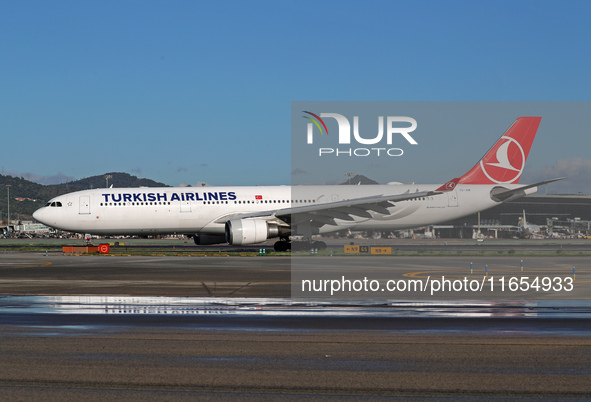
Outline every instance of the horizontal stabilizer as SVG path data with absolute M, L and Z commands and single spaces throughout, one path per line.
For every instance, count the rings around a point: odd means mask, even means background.
M 503 202 L 510 201 L 522 197 L 526 195 L 525 190 L 564 179 L 566 177 L 561 177 L 528 185 L 514 189 L 510 190 L 502 187 L 496 187 L 491 190 L 491 198 L 495 201 L 499 202 Z

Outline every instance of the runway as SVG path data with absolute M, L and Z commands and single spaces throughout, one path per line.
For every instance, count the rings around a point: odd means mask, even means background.
M 474 253 L 497 252 L 508 253 L 517 250 L 528 253 L 560 253 L 564 252 L 591 253 L 591 239 L 542 239 L 530 240 L 502 239 L 489 239 L 482 241 L 459 239 L 390 239 L 384 238 L 378 239 L 368 238 L 360 239 L 338 238 L 324 239 L 328 244 L 328 249 L 335 252 L 342 251 L 345 245 L 374 246 L 392 247 L 392 252 L 425 252 Z M 196 246 L 191 240 L 143 239 L 106 239 L 100 242 L 110 243 L 113 250 L 122 252 L 142 250 L 155 252 L 162 251 L 174 252 L 180 255 L 193 255 L 207 252 L 220 253 L 257 253 L 262 247 L 272 251 L 274 240 L 255 245 L 248 245 L 239 247 L 226 245 Z M 63 245 L 84 244 L 78 240 L 48 239 L 3 239 L 0 245 L 0 251 L 10 252 L 14 251 L 19 252 L 23 246 L 36 247 L 54 253 L 61 253 Z
M 364 305 L 292 302 L 288 299 L 124 297 L 120 296 L 18 296 L 0 298 L 0 389 L 5 400 L 82 398 L 88 400 L 109 398 L 124 399 L 274 400 L 279 399 L 357 400 L 395 397 L 404 400 L 419 400 L 439 398 L 478 400 L 567 400 L 589 398 L 591 327 L 589 303 L 582 303 L 568 316 L 540 303 L 392 303 L 388 305 Z
M 71 328 L 69 336 L 47 335 L 52 329 L 38 328 L 39 335 L 23 336 L 19 331 L 3 327 L 0 348 L 2 354 L 0 388 L 4 400 L 55 400 L 74 399 L 95 400 L 108 398 L 120 400 L 150 399 L 173 400 L 275 400 L 279 399 L 348 400 L 371 400 L 396 397 L 405 400 L 420 400 L 440 398 L 479 400 L 561 400 L 589 398 L 589 338 L 536 337 L 514 335 L 510 337 L 458 335 L 419 336 L 373 331 L 327 333 L 296 331 L 287 333 L 227 331 L 197 331 L 150 327 L 97 333 L 85 333 L 79 328 Z
M 552 257 L 458 257 L 384 256 L 364 257 L 360 256 L 342 257 L 177 257 L 155 256 L 65 256 L 61 254 L 27 253 L 3 254 L 0 264 L 0 294 L 17 295 L 114 295 L 136 296 L 288 298 L 294 296 L 314 299 L 318 297 L 367 299 L 378 298 L 382 300 L 397 299 L 426 300 L 433 299 L 456 300 L 535 300 L 539 299 L 570 300 L 583 300 L 591 298 L 591 262 L 585 257 L 560 256 Z M 481 291 L 421 291 L 407 290 L 395 292 L 386 291 L 370 292 L 342 292 L 336 295 L 324 292 L 292 293 L 301 290 L 301 279 L 338 279 L 350 275 L 363 276 L 383 282 L 387 280 L 415 280 L 431 286 L 444 279 L 453 281 L 466 279 L 486 284 Z M 509 280 L 516 277 L 518 281 L 527 276 L 528 289 L 510 287 Z M 553 283 L 549 290 L 543 286 L 543 278 L 560 278 L 560 284 Z M 530 288 L 536 277 L 538 289 Z
M 458 280 L 465 277 L 484 279 L 484 266 L 488 264 L 489 275 L 573 277 L 572 268 L 578 267 L 573 291 L 495 291 L 461 294 L 453 291 L 433 295 L 416 291 L 370 298 L 347 294 L 291 298 L 293 261 L 286 257 L 159 257 L 65 256 L 54 253 L 9 253 L 0 259 L 0 390 L 5 400 L 82 398 L 227 400 L 232 399 L 371 399 L 397 397 L 407 401 L 446 397 L 482 400 L 528 399 L 533 400 L 582 399 L 590 398 L 591 308 L 587 259 L 578 257 L 527 257 L 521 272 L 520 257 L 442 257 L 307 257 L 295 263 L 299 272 L 347 273 L 351 267 L 380 280 Z

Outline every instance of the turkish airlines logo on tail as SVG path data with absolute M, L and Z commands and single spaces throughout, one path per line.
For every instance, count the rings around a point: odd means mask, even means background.
M 456 187 L 457 183 L 459 182 L 460 178 L 454 178 L 435 190 L 436 191 L 443 191 L 441 192 L 453 191 Z
M 518 180 L 523 172 L 526 159 L 524 151 L 520 143 L 511 137 L 504 136 L 500 138 L 506 141 L 499 141 L 497 144 L 480 162 L 481 168 L 486 177 L 495 183 L 502 184 L 512 183 Z

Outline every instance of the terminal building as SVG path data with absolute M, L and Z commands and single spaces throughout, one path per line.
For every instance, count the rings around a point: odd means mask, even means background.
M 535 225 L 544 236 L 578 236 L 591 234 L 591 195 L 540 195 L 536 194 L 523 197 L 514 201 L 503 203 L 493 208 L 441 225 L 434 226 L 433 231 L 436 236 L 443 237 L 475 238 L 479 227 L 481 234 L 490 237 L 511 237 L 523 234 L 523 218 L 525 214 L 526 225 Z

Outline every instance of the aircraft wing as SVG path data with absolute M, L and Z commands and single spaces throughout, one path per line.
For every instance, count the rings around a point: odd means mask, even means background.
M 394 206 L 395 202 L 441 194 L 441 191 L 425 191 L 412 193 L 408 191 L 401 194 L 371 196 L 331 202 L 315 204 L 251 213 L 237 214 L 225 216 L 216 220 L 216 223 L 223 223 L 231 219 L 262 218 L 268 220 L 279 220 L 285 225 L 291 225 L 307 221 L 318 227 L 325 224 L 336 225 L 335 219 L 339 219 L 347 221 L 354 221 L 355 217 L 372 218 L 370 212 L 374 212 L 382 214 L 389 214 L 388 207 Z

